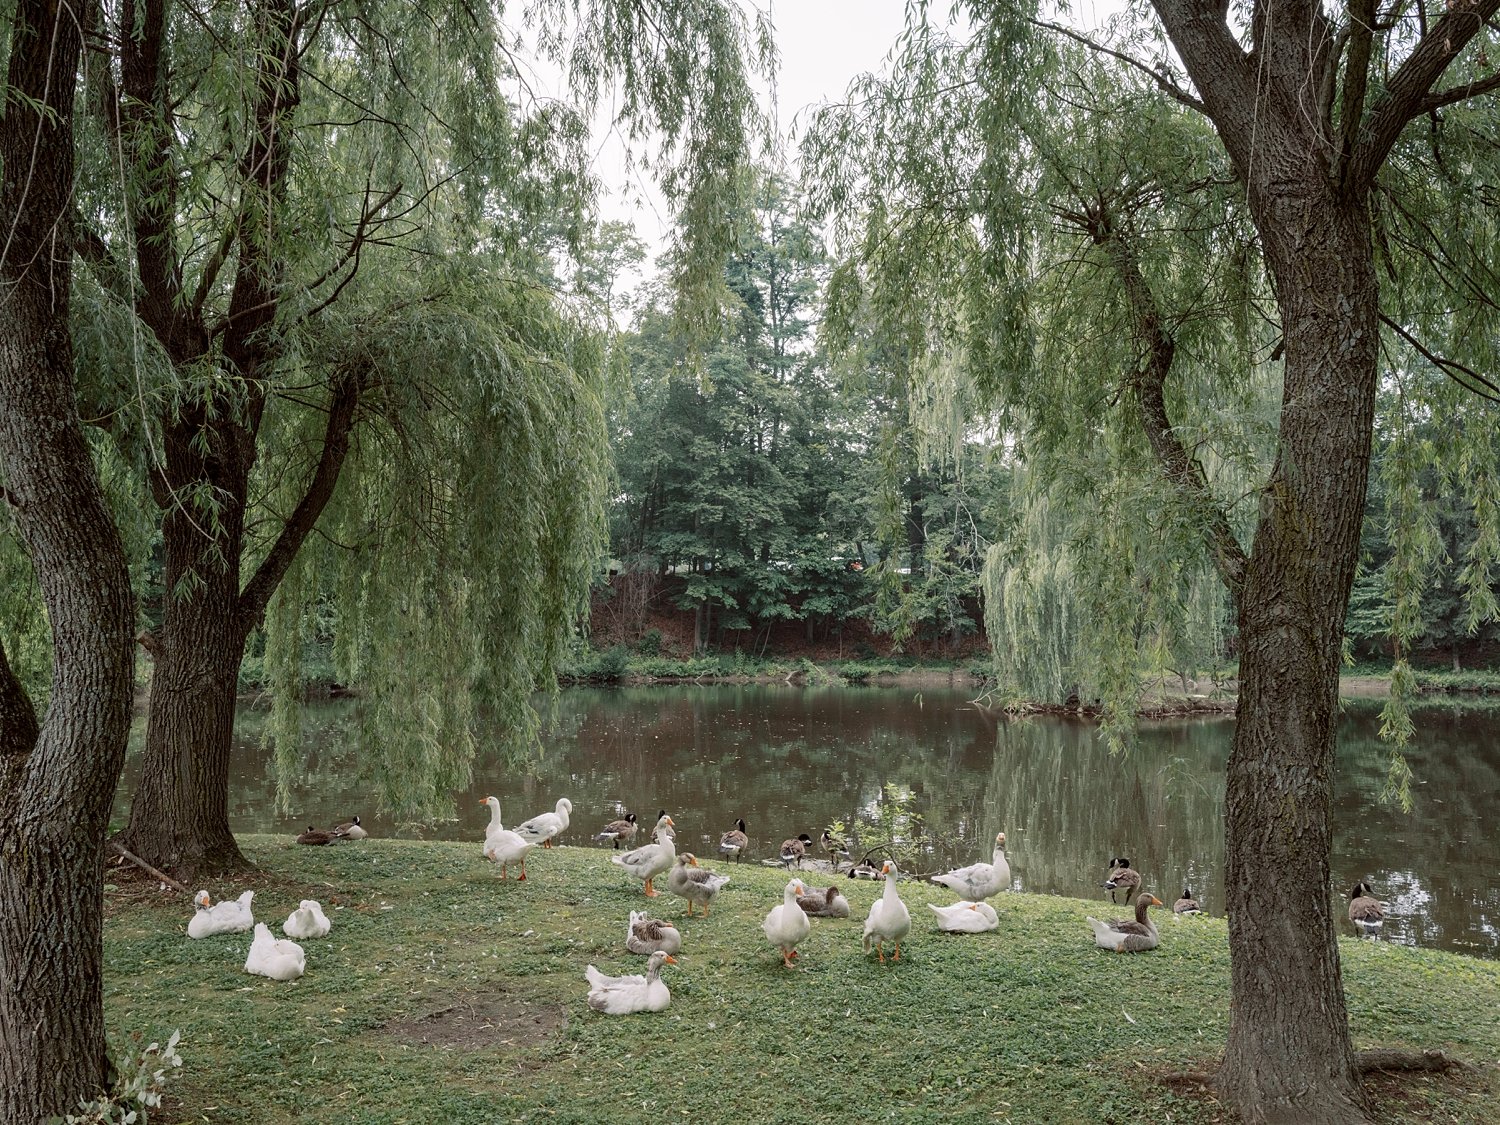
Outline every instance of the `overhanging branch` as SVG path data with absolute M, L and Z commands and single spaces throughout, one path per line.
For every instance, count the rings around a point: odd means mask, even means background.
M 1430 350 L 1403 326 L 1383 313 L 1380 319 L 1420 354 L 1447 376 L 1475 395 L 1493 402 L 1500 403 L 1500 385 L 1463 364 L 1438 355 Z

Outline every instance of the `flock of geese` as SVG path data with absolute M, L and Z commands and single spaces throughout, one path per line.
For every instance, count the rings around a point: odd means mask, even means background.
M 265 924 L 253 921 L 253 890 L 216 904 L 200 889 L 186 933 L 194 939 L 255 929 L 244 971 L 284 981 L 304 975 L 305 951 L 296 941 L 327 937 L 333 926 L 316 900 L 303 900 L 281 926 L 287 939 L 276 939 Z M 593 839 L 613 844 L 610 861 L 640 881 L 647 898 L 660 895 L 653 882 L 665 874 L 667 892 L 685 900 L 690 918 L 700 906 L 704 919 L 730 877 L 706 870 L 692 852 L 676 852 L 676 823 L 664 809 L 659 811 L 650 843 L 622 852 L 619 845 L 632 842 L 639 828 L 634 812 L 607 824 Z M 628 952 L 649 956 L 646 974 L 610 977 L 587 965 L 588 1006 L 609 1015 L 664 1010 L 671 999 L 660 972 L 681 948 L 681 933 L 673 923 L 631 911 L 624 940 Z M 999 927 L 996 912 L 985 900 L 1012 886 L 1003 831 L 995 836 L 993 858 L 930 877 L 962 897 L 950 906 L 928 905 L 940 931 L 979 934 Z M 799 877 L 787 882 L 782 901 L 770 909 L 761 923 L 765 937 L 791 969 L 814 917 L 849 918 L 850 905 L 836 885 L 811 889 Z M 1103 887 L 1114 902 L 1118 893 L 1135 900 L 1135 918 L 1105 921 L 1087 916 L 1097 946 L 1121 954 L 1156 949 L 1161 937 L 1147 910 L 1166 903 L 1142 888 L 1142 876 L 1127 857 L 1112 857 Z M 515 864 L 519 880 L 526 880 L 526 854 L 534 847 L 552 848 L 552 841 L 570 826 L 572 802 L 559 798 L 553 811 L 539 814 L 509 830 L 503 826 L 499 800 L 492 795 L 480 803 L 490 809 L 483 854 L 499 866 L 502 881 Z M 911 916 L 897 889 L 897 863 L 887 859 L 877 869 L 868 862 L 851 865 L 848 876 L 885 879 L 884 892 L 871 906 L 863 928 L 863 950 L 886 962 L 885 945 L 892 944 L 891 961 L 900 960 L 901 943 L 911 931 Z M 1388 906 L 1374 898 L 1368 883 L 1360 882 L 1350 891 L 1349 919 L 1363 935 L 1377 935 Z M 357 816 L 325 831 L 310 827 L 295 838 L 298 844 L 319 845 L 368 837 Z M 740 862 L 750 844 L 745 820 L 721 835 L 719 853 Z M 783 842 L 777 857 L 788 868 L 800 865 L 814 841 L 804 833 Z M 821 843 L 835 870 L 850 854 L 846 844 L 825 829 Z M 1177 917 L 1204 913 L 1188 886 L 1172 907 Z

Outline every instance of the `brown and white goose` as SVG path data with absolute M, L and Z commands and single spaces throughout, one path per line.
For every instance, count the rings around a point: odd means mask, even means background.
M 1374 936 L 1379 934 L 1382 928 L 1387 904 L 1374 898 L 1369 883 L 1361 882 L 1355 885 L 1350 892 L 1350 902 L 1348 910 L 1348 918 L 1365 935 Z
M 1134 921 L 1118 920 L 1106 922 L 1090 917 L 1086 918 L 1093 929 L 1096 945 L 1120 953 L 1147 951 L 1156 948 L 1159 943 L 1159 935 L 1155 924 L 1148 918 L 1148 906 L 1163 906 L 1163 901 L 1148 892 L 1137 896 Z
M 1110 874 L 1102 886 L 1110 892 L 1111 901 L 1116 902 L 1115 893 L 1122 889 L 1125 893 L 1125 903 L 1129 903 L 1132 895 L 1137 894 L 1141 884 L 1141 877 L 1138 871 L 1130 866 L 1130 859 L 1123 857 L 1109 859 Z

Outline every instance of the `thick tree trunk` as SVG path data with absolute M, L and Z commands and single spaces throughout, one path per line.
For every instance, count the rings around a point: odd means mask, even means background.
M 9 227 L 0 262 L 0 473 L 12 515 L 34 565 L 52 632 L 53 672 L 49 708 L 28 749 L 12 730 L 0 751 L 7 758 L 0 776 L 0 997 L 0 1122 L 31 1125 L 99 1094 L 109 1079 L 102 1006 L 102 848 L 109 810 L 124 755 L 132 695 L 134 611 L 124 550 L 93 468 L 75 406 L 69 314 L 72 251 L 65 222 L 73 185 L 72 99 L 81 41 L 74 12 L 46 0 L 22 0 L 13 12 L 4 117 L 0 117 L 0 209 Z M 29 704 L 6 668 L 7 715 L 24 721 Z
M 1325 191 L 1309 190 L 1299 198 L 1263 199 L 1261 211 L 1277 212 L 1275 223 L 1260 222 L 1268 260 L 1276 278 L 1286 344 L 1280 452 L 1267 488 L 1239 606 L 1240 682 L 1237 726 L 1226 780 L 1226 912 L 1230 921 L 1232 992 L 1229 1036 L 1218 1084 L 1248 1122 L 1366 1122 L 1356 1076 L 1330 901 L 1331 793 L 1340 652 L 1344 620 L 1356 565 L 1369 465 L 1376 384 L 1378 296 L 1366 210 Z

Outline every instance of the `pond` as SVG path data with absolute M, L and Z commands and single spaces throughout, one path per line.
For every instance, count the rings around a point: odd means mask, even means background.
M 539 759 L 517 764 L 494 756 L 476 763 L 472 790 L 455 796 L 456 821 L 399 831 L 371 807 L 374 784 L 360 775 L 356 703 L 329 704 L 309 712 L 307 768 L 292 786 L 293 817 L 276 815 L 271 757 L 259 746 L 263 712 L 241 711 L 229 795 L 231 826 L 238 832 L 296 832 L 310 823 L 324 826 L 358 812 L 373 834 L 482 840 L 487 813 L 475 803 L 491 792 L 501 798 L 507 825 L 551 808 L 559 795 L 574 801 L 573 823 L 563 842 L 583 844 L 622 808 L 637 812 L 646 834 L 659 807 L 670 810 L 678 826 L 678 846 L 719 867 L 718 836 L 742 816 L 750 827 L 752 861 L 772 859 L 784 838 L 842 821 L 856 840 L 876 840 L 875 817 L 889 792 L 919 816 L 933 842 L 923 861 L 931 871 L 988 858 L 994 833 L 1004 830 L 1017 889 L 1098 899 L 1107 858 L 1127 854 L 1150 888 L 1170 903 L 1188 882 L 1215 915 L 1222 911 L 1224 773 L 1233 723 L 1228 717 L 1147 723 L 1129 754 L 1112 756 L 1088 723 L 1056 718 L 1008 719 L 974 706 L 967 690 L 953 688 L 815 687 L 756 685 L 570 689 L 562 694 L 560 719 Z M 1337 918 L 1344 919 L 1344 891 L 1365 879 L 1391 904 L 1386 939 L 1500 957 L 1500 891 L 1492 880 L 1500 850 L 1480 825 L 1500 823 L 1500 711 L 1480 706 L 1423 707 L 1417 714 L 1412 813 L 1379 802 L 1389 749 L 1377 739 L 1379 702 L 1358 701 L 1343 715 L 1335 783 L 1333 876 Z M 139 760 L 131 753 L 116 814 L 123 817 Z

